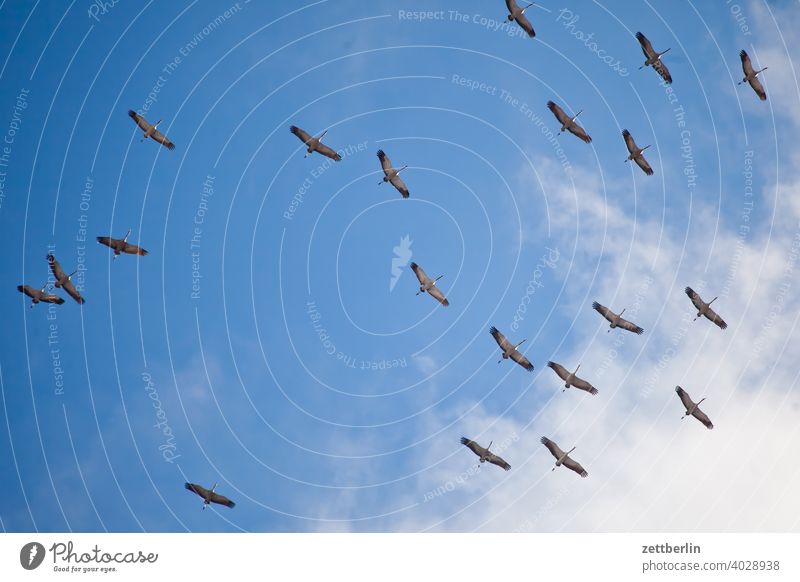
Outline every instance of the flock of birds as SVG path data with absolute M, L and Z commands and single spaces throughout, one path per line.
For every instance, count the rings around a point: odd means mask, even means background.
M 289 129 L 306 147 L 305 158 L 316 152 L 337 162 L 343 159 L 339 153 L 321 142 L 328 130 L 316 137 L 293 124 Z M 534 365 L 518 349 L 525 339 L 514 345 L 496 327 L 490 327 L 490 333 L 501 350 L 503 356 L 497 363 L 510 359 L 528 371 L 533 371 Z M 672 84 L 672 77 L 661 57 L 671 49 L 658 52 L 640 31 L 635 36 L 647 60 L 638 68 L 653 67 L 667 84 Z M 55 281 L 50 285 L 56 289 L 62 289 L 82 306 L 86 301 L 70 279 L 77 271 L 67 274 L 53 254 L 49 252 L 47 259 Z M 564 383 L 563 391 L 573 387 L 592 395 L 598 394 L 598 390 L 588 381 L 576 375 L 581 364 L 572 372 L 559 363 L 550 360 L 547 364 Z M 576 121 L 582 110 L 570 118 L 554 101 L 548 101 L 547 106 L 561 125 L 560 132 L 568 131 L 586 143 L 592 143 L 592 137 Z M 410 198 L 409 189 L 399 175 L 408 165 L 396 169 L 384 151 L 379 149 L 377 154 L 384 176 L 380 184 L 389 183 L 405 198 Z M 443 306 L 449 306 L 449 301 L 436 284 L 442 275 L 432 279 L 416 262 L 411 262 L 410 267 L 419 281 L 418 295 L 426 293 L 435 299 Z M 552 440 L 542 436 L 540 441 L 556 460 L 554 468 L 563 466 L 583 477 L 588 477 L 587 471 L 569 455 L 576 447 L 565 452 Z M 157 129 L 162 120 L 153 124 L 131 109 L 127 114 L 143 132 L 141 142 L 149 138 L 173 151 L 176 145 Z M 637 325 L 623 318 L 624 308 L 619 314 L 595 301 L 591 306 L 609 322 L 609 331 L 618 328 L 640 335 L 644 330 Z M 139 246 L 127 242 L 131 229 L 120 240 L 109 236 L 100 236 L 95 240 L 113 250 L 113 259 L 122 254 L 145 256 L 149 253 Z M 707 303 L 690 287 L 686 287 L 685 292 L 697 310 L 696 318 L 705 317 L 723 330 L 728 325 L 710 306 L 716 298 Z M 755 71 L 748 55 L 743 49 L 740 54 L 744 77 L 739 84 L 748 83 L 761 100 L 766 100 L 766 92 L 757 77 L 765 68 Z M 460 442 L 478 456 L 480 463 L 488 462 L 509 471 L 511 467 L 504 459 L 490 451 L 491 443 L 486 448 L 463 436 Z M 705 398 L 695 403 L 684 389 L 677 385 L 675 390 L 685 409 L 684 417 L 693 416 L 711 430 L 714 426 L 708 417 L 698 406 Z M 216 483 L 209 489 L 187 482 L 185 488 L 203 498 L 203 509 L 211 503 L 233 508 L 236 504 L 226 497 L 215 492 Z M 47 291 L 47 283 L 40 288 L 19 284 L 18 290 L 31 298 L 31 307 L 39 303 L 64 304 L 64 299 Z M 653 175 L 653 170 L 642 154 L 650 145 L 640 149 L 626 128 L 622 133 L 629 154 L 625 162 L 633 161 L 648 175 Z M 533 3 L 522 8 L 513 0 L 506 0 L 509 21 L 514 21 L 532 38 L 536 32 L 524 13 Z

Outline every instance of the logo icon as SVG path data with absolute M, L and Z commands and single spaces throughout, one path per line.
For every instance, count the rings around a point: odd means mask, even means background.
M 399 245 L 393 248 L 394 254 L 395 255 L 392 259 L 392 266 L 391 271 L 392 275 L 389 287 L 390 292 L 393 290 L 403 272 L 403 267 L 407 266 L 412 256 L 412 252 L 410 248 L 412 241 L 410 239 L 409 234 L 401 238 Z
M 37 542 L 29 542 L 23 546 L 20 552 L 20 562 L 23 568 L 27 570 L 33 570 L 40 566 L 44 559 L 46 552 L 44 546 Z

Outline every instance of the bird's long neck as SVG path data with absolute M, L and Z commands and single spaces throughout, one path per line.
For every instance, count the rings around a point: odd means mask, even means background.
M 626 308 L 624 309 L 619 313 L 617 317 L 619 317 L 617 318 L 621 317 L 624 312 Z
M 131 229 L 129 229 L 125 236 L 122 240 L 124 242 L 126 242 L 131 232 Z
M 210 491 L 213 493 L 217 485 L 217 483 L 215 482 Z
M 408 167 L 408 165 L 405 165 L 396 171 L 396 174 L 398 174 L 402 171 Z
M 580 364 L 579 363 L 572 375 L 575 376 L 573 375 L 577 374 L 578 369 L 580 368 Z
M 321 135 L 316 139 L 321 140 L 323 138 L 328 131 L 329 130 L 324 130 Z
M 658 58 L 660 59 L 661 56 L 665 54 L 672 49 L 670 48 L 667 49 L 657 54 Z
M 521 345 L 527 340 L 525 339 L 524 339 L 513 347 L 515 348 L 515 349 L 519 347 Z
M 706 304 L 710 306 L 718 297 L 713 298 L 711 301 L 708 302 L 710 303 Z
M 434 279 L 434 283 L 439 280 L 444 276 L 442 275 L 439 276 Z
M 158 127 L 162 122 L 162 120 L 160 120 L 154 125 L 154 129 Z
M 529 8 L 534 5 L 534 3 L 530 3 L 524 8 L 520 11 L 520 14 L 522 14 Z
M 572 119 L 573 123 L 575 121 L 582 112 L 582 110 L 575 114 L 575 115 Z
M 769 67 L 765 67 L 761 69 L 756 72 L 755 75 L 758 75 L 759 74 L 768 68 Z
M 486 447 L 486 451 L 488 452 L 493 442 L 494 441 L 490 441 L 489 445 Z

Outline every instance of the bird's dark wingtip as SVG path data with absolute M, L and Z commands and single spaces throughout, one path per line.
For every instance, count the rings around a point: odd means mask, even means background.
M 299 128 L 298 127 L 294 125 L 290 125 L 290 131 L 294 133 L 295 132 L 297 132 Z
M 18 291 L 20 292 L 24 292 L 24 286 L 22 285 L 18 285 L 17 288 Z
M 548 361 L 547 364 L 547 366 L 553 368 L 555 367 L 555 363 L 552 361 Z
M 236 503 L 232 501 L 230 501 L 225 505 L 230 508 L 234 508 L 236 505 Z
M 133 110 L 129 110 L 128 113 L 128 114 L 130 117 L 135 119 L 137 117 L 137 113 Z
M 687 286 L 684 291 L 685 291 L 686 294 L 690 296 L 695 293 L 691 287 Z
M 410 262 L 409 266 L 411 269 L 415 269 L 419 266 L 413 260 L 412 262 Z
M 524 368 L 529 372 L 535 371 L 534 370 L 534 366 L 533 364 L 529 364 Z
M 540 442 L 543 444 L 547 444 L 548 440 L 547 437 L 542 436 L 540 439 Z
M 491 332 L 489 333 L 493 335 L 497 333 L 498 333 L 498 331 L 496 327 L 492 326 L 489 331 Z
M 622 132 L 623 137 L 628 137 L 630 136 L 630 132 L 626 129 L 623 129 Z
M 600 307 L 600 304 L 596 301 L 592 303 L 592 308 L 596 310 Z
M 595 388 L 593 386 L 590 390 L 590 394 L 594 395 L 598 394 L 599 391 Z
M 547 103 L 547 107 L 551 109 L 555 107 L 555 103 L 551 100 L 550 99 Z
M 383 160 L 385 156 L 385 152 L 381 149 L 379 149 L 376 154 L 378 158 L 382 161 Z
M 194 490 L 191 483 L 185 482 L 184 485 L 185 489 L 192 491 L 194 491 Z
M 589 477 L 588 476 L 588 472 L 584 471 L 579 475 L 583 478 Z
M 462 444 L 466 445 L 469 441 L 470 440 L 465 437 L 461 437 L 460 440 L 461 444 Z
M 442 302 L 442 305 L 445 307 L 449 306 L 449 301 L 446 299 L 445 298 Z

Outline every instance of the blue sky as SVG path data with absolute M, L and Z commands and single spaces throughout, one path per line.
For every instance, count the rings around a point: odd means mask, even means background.
M 780 465 L 798 443 L 796 251 L 800 206 L 796 201 L 798 83 L 793 63 L 800 12 L 796 2 L 547 2 L 527 10 L 538 36 L 530 40 L 506 23 L 504 2 L 345 1 L 115 4 L 4 1 L 0 6 L 0 130 L 8 140 L 0 217 L 6 249 L 0 424 L 0 518 L 5 531 L 797 531 L 799 471 Z M 35 306 L 14 288 L 45 283 L 51 249 L 70 272 L 81 265 L 86 305 Z M 493 324 L 521 346 L 536 367 L 532 374 L 500 358 L 488 330 Z M 200 512 L 201 502 L 181 487 L 186 480 L 212 486 L 237 501 L 237 508 Z M 552 465 L 542 434 L 571 449 L 591 474 L 585 481 Z M 629 315 L 646 330 L 642 337 L 611 332 L 591 306 L 594 300 Z M 545 364 L 552 359 L 580 372 L 601 390 L 595 398 L 567 390 Z M 644 62 L 634 32 L 643 31 L 664 57 L 675 81 L 669 90 Z M 682 288 L 689 284 L 710 300 L 730 324 L 724 332 L 695 316 Z M 410 258 L 439 280 L 450 307 L 420 295 L 411 269 L 392 270 Z M 339 164 L 311 155 L 287 129 L 295 123 L 346 155 Z M 461 435 L 489 444 L 513 465 L 510 472 L 484 466 L 458 442 Z M 138 109 L 176 144 L 174 152 L 141 140 L 126 111 Z M 699 400 L 717 426 L 710 432 L 692 419 L 681 421 L 677 383 Z M 562 133 L 545 105 L 551 99 L 578 117 L 593 143 Z M 412 196 L 406 200 L 380 180 L 379 147 L 400 167 Z M 740 49 L 760 68 L 769 100 L 762 103 L 741 80 Z M 653 177 L 625 162 L 624 127 L 647 149 Z M 150 255 L 112 257 L 93 237 L 123 235 Z

